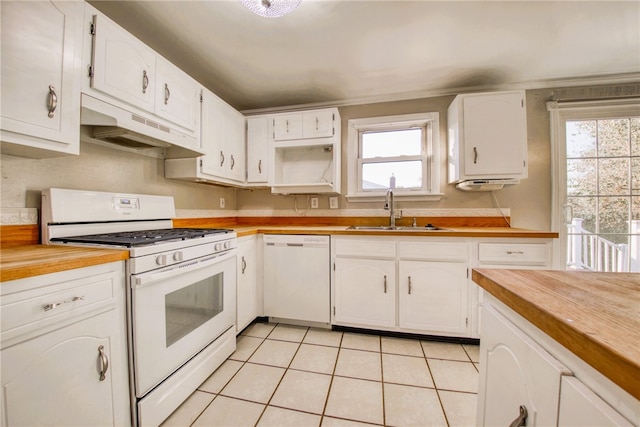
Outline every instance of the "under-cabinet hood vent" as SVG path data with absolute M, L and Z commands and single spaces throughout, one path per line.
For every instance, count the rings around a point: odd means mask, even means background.
M 179 158 L 198 157 L 204 154 L 199 148 L 199 140 L 193 136 L 136 113 L 132 112 L 82 93 L 81 110 L 81 125 L 90 127 L 89 136 L 96 140 L 132 150 L 147 150 L 151 148 L 164 149 L 166 158 Z
M 521 180 L 509 179 L 489 179 L 485 180 L 469 180 L 461 182 L 456 185 L 456 188 L 461 190 L 468 191 L 493 191 L 502 189 L 506 185 L 513 185 L 518 184 Z

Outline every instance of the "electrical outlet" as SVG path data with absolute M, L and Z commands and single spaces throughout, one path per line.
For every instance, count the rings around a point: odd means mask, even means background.
M 338 209 L 338 197 L 329 197 L 329 204 L 330 209 Z
M 313 209 L 317 209 L 318 207 L 318 198 L 316 197 L 314 197 L 310 199 L 311 204 L 311 208 Z
M 225 198 L 221 197 L 219 200 L 220 208 L 225 208 Z

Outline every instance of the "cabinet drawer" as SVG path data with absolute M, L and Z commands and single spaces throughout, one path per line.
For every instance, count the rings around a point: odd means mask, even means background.
M 62 324 L 80 315 L 113 305 L 118 300 L 118 276 L 111 274 L 103 274 L 66 281 L 60 280 L 47 286 L 7 295 L 2 298 L 1 314 L 2 330 L 0 338 L 3 344 L 8 340 L 29 332 L 55 328 L 58 323 Z
M 549 248 L 548 244 L 538 243 L 525 244 L 521 243 L 479 243 L 479 260 L 481 264 L 504 264 L 533 265 L 544 266 L 548 264 L 549 254 Z
M 396 244 L 395 240 L 389 239 L 382 239 L 378 240 L 370 239 L 336 239 L 335 248 L 335 255 L 341 256 L 363 256 L 375 258 L 394 258 L 396 255 Z
M 455 261 L 464 262 L 468 260 L 468 247 L 466 243 L 440 242 L 406 242 L 400 241 L 398 247 L 398 254 L 400 258 L 407 259 L 425 260 L 446 261 Z
M 558 425 L 566 427 L 591 425 L 596 426 L 619 426 L 632 427 L 632 424 L 606 402 L 583 384 L 578 378 L 571 376 L 563 376 L 561 384 L 560 403 Z

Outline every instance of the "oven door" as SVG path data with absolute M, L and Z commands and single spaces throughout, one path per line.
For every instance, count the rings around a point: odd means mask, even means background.
M 232 250 L 223 254 L 207 256 L 165 268 L 131 276 L 133 360 L 136 396 L 141 397 L 180 367 L 228 329 L 234 325 L 236 305 L 236 251 Z

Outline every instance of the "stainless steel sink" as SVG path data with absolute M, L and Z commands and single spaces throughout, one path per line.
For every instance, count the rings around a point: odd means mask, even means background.
M 346 229 L 350 230 L 373 231 L 408 231 L 423 232 L 446 231 L 450 231 L 450 229 L 430 226 L 428 227 L 399 226 L 394 227 L 388 226 L 351 226 Z

